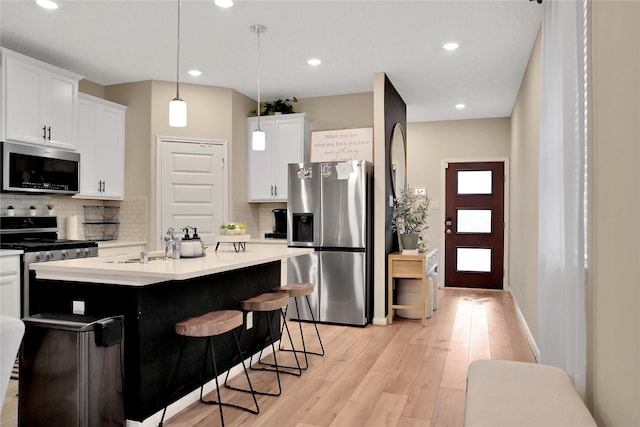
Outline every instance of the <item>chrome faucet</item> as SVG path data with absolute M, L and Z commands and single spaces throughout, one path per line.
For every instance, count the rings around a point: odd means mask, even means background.
M 173 259 L 180 259 L 180 249 L 181 244 L 180 239 L 176 236 L 175 231 L 173 227 L 169 227 L 164 237 L 165 243 L 164 255 L 163 260 L 168 262 L 169 258 L 170 251 Z

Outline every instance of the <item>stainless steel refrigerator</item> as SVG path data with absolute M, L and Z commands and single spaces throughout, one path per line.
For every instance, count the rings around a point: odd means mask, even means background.
M 363 326 L 370 322 L 372 310 L 372 237 L 373 215 L 372 202 L 373 184 L 372 164 L 366 161 L 295 163 L 289 165 L 288 178 L 287 237 L 289 247 L 311 247 L 315 249 L 314 253 L 289 259 L 287 265 L 288 283 L 313 283 L 317 286 L 310 298 L 315 319 L 321 322 Z M 311 320 L 311 314 L 307 306 L 299 304 L 301 320 Z M 295 305 L 290 305 L 291 317 L 296 318 Z

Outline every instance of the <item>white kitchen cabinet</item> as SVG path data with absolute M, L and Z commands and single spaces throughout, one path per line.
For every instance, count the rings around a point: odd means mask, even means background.
M 288 164 L 307 161 L 310 142 L 310 121 L 306 118 L 304 112 L 284 115 L 264 116 L 260 117 L 260 127 L 265 132 L 266 140 L 266 149 L 262 151 L 255 151 L 251 149 L 251 135 L 257 127 L 257 117 L 247 118 L 248 162 L 248 202 L 264 202 L 287 201 L 287 182 Z
M 80 165 L 81 178 L 80 183 L 80 191 L 74 198 L 82 198 L 116 200 L 122 200 L 124 195 L 124 163 L 125 121 L 126 107 L 118 104 L 80 93 L 78 104 L 78 148 L 81 156 Z
M 20 307 L 21 289 L 20 255 L 21 251 L 11 250 L 0 250 L 0 314 L 16 318 L 20 318 L 21 311 Z
M 76 131 L 78 84 L 81 76 L 35 60 L 2 48 L 2 103 L 3 111 L 0 125 L 3 140 L 49 146 L 75 151 L 77 147 Z

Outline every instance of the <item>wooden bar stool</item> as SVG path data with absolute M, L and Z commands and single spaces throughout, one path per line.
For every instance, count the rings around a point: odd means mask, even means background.
M 283 318 L 283 322 L 286 323 L 282 309 L 287 306 L 289 299 L 287 295 L 282 293 L 264 293 L 257 296 L 241 301 L 240 305 L 245 312 L 256 312 L 256 324 L 255 326 L 256 334 L 259 326 L 260 314 L 266 314 L 270 340 L 274 358 L 274 364 L 266 364 L 260 361 L 262 354 L 262 349 L 258 357 L 258 364 L 267 365 L 273 368 L 256 368 L 252 367 L 253 353 L 250 358 L 250 369 L 275 372 L 278 385 L 278 391 L 274 393 L 253 390 L 252 393 L 261 395 L 278 396 L 281 394 L 281 389 L 280 374 L 283 373 L 300 376 L 302 371 L 296 354 L 294 352 L 297 367 L 284 366 L 278 364 L 274 342 L 274 335 L 272 326 L 272 322 L 277 312 Z M 229 388 L 239 391 L 249 392 L 248 390 L 229 386 L 225 379 L 225 385 Z M 297 370 L 299 372 L 291 372 L 280 368 L 288 368 Z M 286 331 L 293 346 L 288 327 L 286 327 Z M 253 348 L 255 348 L 255 334 Z
M 237 335 L 235 329 L 243 325 L 243 312 L 236 310 L 221 310 L 207 313 L 197 317 L 189 318 L 176 324 L 175 329 L 176 333 L 184 337 L 178 362 L 172 379 L 171 388 L 175 382 L 184 353 L 187 338 L 206 338 L 207 344 L 204 358 L 203 373 L 200 389 L 200 402 L 207 404 L 218 405 L 222 424 L 224 427 L 224 420 L 222 406 L 229 406 L 255 414 L 259 414 L 259 408 L 245 364 Z M 253 395 L 255 410 L 230 403 L 226 403 L 221 401 L 214 347 L 212 338 L 230 331 L 232 332 L 249 387 Z M 205 375 L 207 360 L 209 353 L 213 369 L 217 395 L 217 401 L 204 401 L 203 396 L 203 390 L 206 380 Z M 167 407 L 165 406 L 159 426 L 162 426 Z M 227 371 L 227 379 L 230 372 Z
M 314 292 L 314 285 L 311 283 L 301 283 L 299 284 L 290 284 L 276 288 L 274 288 L 274 291 L 288 294 L 289 297 L 294 299 L 297 313 L 297 321 L 299 325 L 301 339 L 302 341 L 303 350 L 288 349 L 284 349 L 280 345 L 280 351 L 290 351 L 304 353 L 305 366 L 303 370 L 308 369 L 308 362 L 307 355 L 310 354 L 324 356 L 325 352 L 321 338 L 317 327 L 317 323 L 313 313 L 309 299 L 309 295 Z M 317 338 L 321 348 L 321 352 L 313 352 L 307 350 L 302 329 L 302 323 L 300 319 L 300 313 L 298 303 L 298 297 L 304 297 L 305 297 L 316 333 Z

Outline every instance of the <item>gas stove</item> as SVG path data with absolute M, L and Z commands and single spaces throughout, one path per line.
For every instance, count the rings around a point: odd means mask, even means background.
M 58 232 L 57 217 L 39 217 L 0 217 L 0 234 L 1 240 L 0 249 L 17 249 L 25 251 L 25 262 L 39 262 L 97 256 L 97 243 L 93 241 L 81 240 L 72 240 L 58 239 Z
M 20 312 L 23 317 L 33 314 L 30 309 L 33 305 L 30 283 L 35 278 L 29 268 L 30 263 L 36 263 L 98 256 L 98 245 L 95 241 L 58 239 L 58 228 L 57 217 L 48 216 L 18 217 L 0 217 L 0 249 L 17 249 L 25 252 L 21 256 L 21 303 Z

